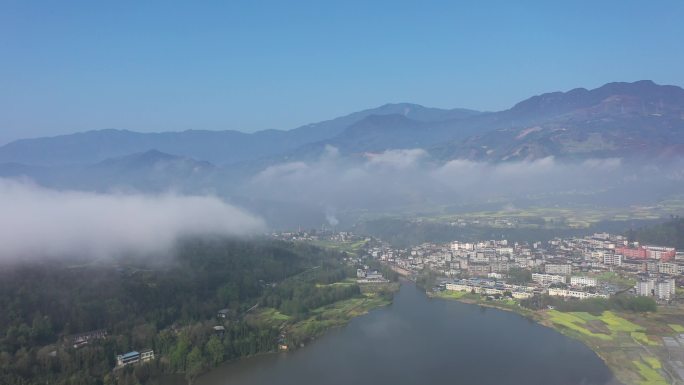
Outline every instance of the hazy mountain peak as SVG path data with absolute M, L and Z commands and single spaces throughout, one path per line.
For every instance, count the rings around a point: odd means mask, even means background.
M 137 167 L 139 168 L 156 166 L 161 163 L 168 164 L 183 165 L 186 167 L 198 167 L 210 169 L 215 167 L 211 163 L 204 161 L 199 161 L 188 157 L 175 155 L 167 153 L 155 149 L 151 149 L 146 151 L 123 156 L 121 157 L 110 158 L 98 163 L 95 167 L 104 166 L 109 166 L 128 167 L 132 168 Z
M 371 132 L 390 132 L 409 127 L 414 128 L 420 126 L 420 122 L 412 119 L 401 113 L 397 113 L 393 114 L 372 114 L 350 126 L 342 133 L 347 136 L 361 134 L 359 133 L 367 134 Z
M 598 105 L 611 96 L 631 96 L 645 101 L 656 102 L 673 102 L 678 104 L 684 102 L 684 91 L 681 87 L 659 85 L 650 80 L 643 80 L 634 82 L 612 82 L 591 90 L 583 88 L 578 88 L 565 92 L 552 92 L 534 96 L 518 103 L 508 111 L 508 115 L 514 119 L 544 118 L 550 116 L 568 113 L 573 111 Z

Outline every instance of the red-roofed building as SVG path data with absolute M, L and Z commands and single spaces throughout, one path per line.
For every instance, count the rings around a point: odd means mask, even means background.
M 614 254 L 620 254 L 627 258 L 638 259 L 645 259 L 649 256 L 647 250 L 641 247 L 636 248 L 632 248 L 624 246 L 622 247 L 617 247 Z
M 676 252 L 675 248 L 658 246 L 640 246 L 635 248 L 631 248 L 626 246 L 616 247 L 615 253 L 631 259 L 653 259 L 663 261 L 668 261 L 674 258 Z

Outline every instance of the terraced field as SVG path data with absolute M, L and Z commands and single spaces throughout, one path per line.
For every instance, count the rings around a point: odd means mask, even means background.
M 609 311 L 596 315 L 580 312 L 560 312 L 555 310 L 543 311 L 542 323 L 554 328 L 564 334 L 582 341 L 604 359 L 619 380 L 626 384 L 650 384 L 655 385 L 668 384 L 679 378 L 671 360 L 672 354 L 663 344 L 663 337 L 669 338 L 684 329 L 679 323 L 666 324 L 662 321 L 680 313 L 648 314 L 619 314 Z

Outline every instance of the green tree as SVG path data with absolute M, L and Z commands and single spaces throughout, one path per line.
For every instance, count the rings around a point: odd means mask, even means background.
M 509 268 L 508 277 L 508 282 L 512 284 L 517 284 L 519 285 L 531 282 L 532 278 L 531 273 L 528 269 L 525 269 L 517 267 Z
M 214 334 L 209 340 L 206 345 L 206 350 L 209 356 L 210 360 L 213 365 L 216 365 L 223 362 L 224 356 L 224 349 L 223 345 L 218 337 Z
M 175 347 L 172 350 L 169 357 L 171 367 L 175 370 L 180 371 L 184 371 L 186 367 L 186 358 L 188 354 L 190 346 L 190 344 L 186 334 L 181 334 L 181 335 L 177 342 Z
M 201 349 L 198 347 L 194 347 L 190 353 L 187 357 L 187 364 L 186 377 L 190 380 L 195 378 L 202 373 L 203 365 L 203 358 Z

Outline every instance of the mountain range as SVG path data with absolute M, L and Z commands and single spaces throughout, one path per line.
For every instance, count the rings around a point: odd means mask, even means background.
M 423 148 L 435 160 L 465 159 L 497 163 L 518 160 L 532 160 L 552 156 L 558 159 L 577 160 L 592 158 L 654 159 L 663 160 L 684 155 L 684 89 L 676 86 L 658 85 L 649 80 L 630 83 L 610 83 L 592 90 L 579 88 L 566 92 L 553 92 L 531 97 L 504 111 L 482 112 L 464 109 L 438 109 L 407 103 L 391 104 L 288 130 L 267 130 L 254 133 L 191 130 L 180 132 L 145 133 L 111 129 L 50 137 L 18 140 L 0 147 L 0 176 L 28 176 L 48 185 L 97 188 L 144 185 L 155 190 L 186 184 L 190 180 L 196 186 L 211 186 L 218 177 L 225 180 L 254 173 L 270 165 L 290 161 L 317 159 L 328 146 L 335 146 L 341 155 L 349 157 L 392 149 Z

